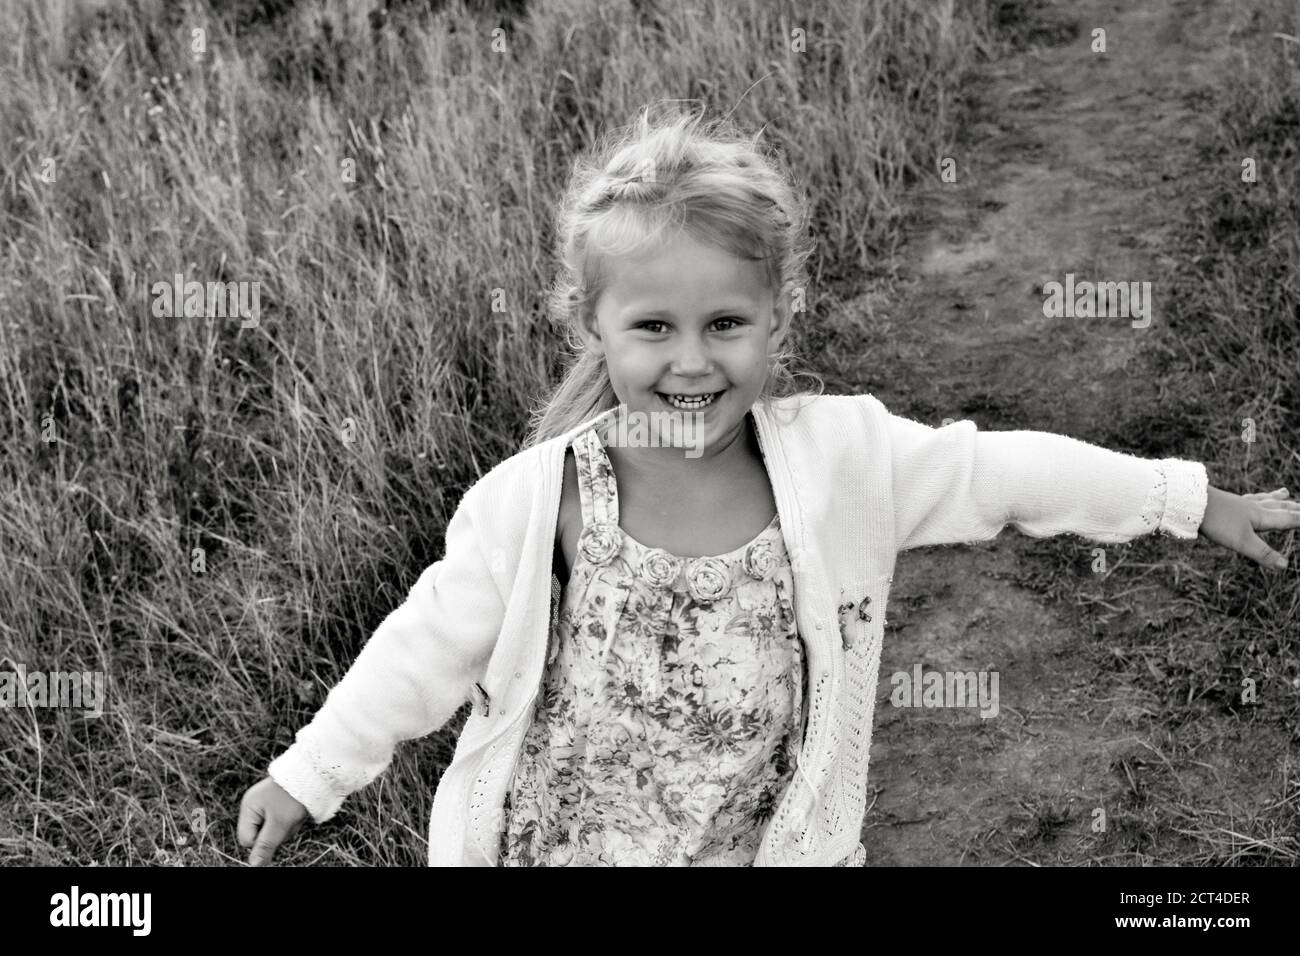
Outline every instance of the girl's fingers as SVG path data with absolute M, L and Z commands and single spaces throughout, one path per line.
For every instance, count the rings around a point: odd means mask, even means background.
M 264 866 L 269 864 L 272 860 L 278 847 L 291 833 L 292 828 L 276 818 L 267 817 L 259 833 L 250 854 L 248 861 L 249 866 Z
M 1239 548 L 1234 548 L 1242 554 L 1255 561 L 1263 568 L 1274 570 L 1284 570 L 1288 563 L 1285 557 L 1274 550 L 1263 540 L 1257 536 L 1252 534 L 1249 541 Z
M 241 846 L 248 848 L 253 846 L 266 815 L 260 808 L 253 805 L 246 798 L 241 805 L 237 828 L 237 839 Z
M 1259 492 L 1242 495 L 1241 497 L 1252 501 L 1266 500 L 1270 501 L 1289 500 L 1289 494 L 1286 488 L 1282 488 L 1269 492 Z
M 1279 530 L 1300 528 L 1300 508 L 1294 507 L 1286 507 L 1279 504 L 1271 506 L 1262 502 L 1256 512 L 1257 517 L 1252 520 L 1252 525 L 1258 530 Z

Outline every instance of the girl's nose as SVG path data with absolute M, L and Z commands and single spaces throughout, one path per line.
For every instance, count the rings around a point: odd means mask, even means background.
M 682 344 L 677 351 L 672 366 L 672 373 L 686 377 L 707 373 L 711 367 L 711 361 L 704 343 L 698 338 L 688 338 L 683 340 Z

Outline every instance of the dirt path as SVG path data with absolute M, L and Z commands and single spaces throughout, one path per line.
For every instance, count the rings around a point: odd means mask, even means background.
M 991 65 L 980 93 L 984 105 L 968 141 L 955 150 L 958 182 L 932 181 L 916 190 L 923 216 L 902 257 L 912 267 L 902 296 L 858 303 L 868 314 L 872 342 L 853 378 L 895 412 L 938 426 L 944 418 L 971 418 L 983 429 L 1032 428 L 1115 447 L 1107 426 L 1120 402 L 1140 401 L 1149 383 L 1135 373 L 1134 355 L 1165 337 L 1159 301 L 1160 256 L 1186 195 L 1179 173 L 1195 161 L 1189 147 L 1205 118 L 1197 109 L 1223 61 L 1223 23 L 1212 0 L 1145 0 L 1140 4 L 1085 0 L 1049 10 L 1049 17 L 1080 27 L 1065 45 L 1032 49 Z M 1044 863 L 1102 859 L 1100 842 L 1090 829 L 1094 808 L 1112 802 L 1126 765 L 1143 751 L 1139 721 L 1146 708 L 1139 690 L 1096 666 L 1095 639 L 1073 605 L 1042 596 L 1012 583 L 1034 560 L 1037 543 L 1009 529 L 987 545 L 922 549 L 900 555 L 890 603 L 871 756 L 874 801 L 863 826 L 869 862 L 881 864 Z M 1152 281 L 1156 294 L 1150 328 L 1133 328 L 1127 318 L 1044 318 L 1041 284 L 1069 273 L 1078 279 Z M 890 676 L 919 663 L 927 670 L 998 670 L 1001 714 L 983 721 L 974 710 L 894 708 Z M 1085 571 L 1093 543 L 1065 536 Z M 1107 54 L 1090 52 L 1091 31 L 1106 29 Z M 1166 604 L 1158 586 L 1150 586 L 1151 608 Z

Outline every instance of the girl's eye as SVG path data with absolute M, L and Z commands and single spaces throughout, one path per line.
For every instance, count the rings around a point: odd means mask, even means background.
M 716 323 L 731 323 L 731 325 L 724 326 L 720 331 L 729 331 L 737 325 L 743 324 L 743 320 L 736 317 L 722 317 L 714 321 Z M 660 321 L 652 320 L 641 323 L 638 327 L 646 330 L 654 334 L 657 330 L 649 327 L 654 326 L 663 326 L 666 324 Z

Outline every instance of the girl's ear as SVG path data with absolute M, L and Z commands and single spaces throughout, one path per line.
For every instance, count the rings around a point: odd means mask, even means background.
M 603 355 L 604 347 L 600 334 L 597 320 L 593 309 L 583 309 L 578 316 L 577 328 L 586 350 L 595 355 Z
M 774 299 L 771 328 L 769 334 L 769 351 L 775 351 L 788 334 L 792 323 L 792 290 L 786 287 Z

